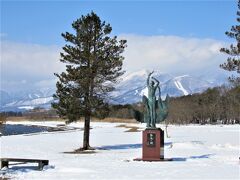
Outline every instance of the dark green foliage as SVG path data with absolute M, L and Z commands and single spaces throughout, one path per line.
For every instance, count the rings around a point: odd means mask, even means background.
M 141 112 L 134 109 L 133 111 L 133 115 L 134 119 L 135 119 L 139 122 L 141 122 L 144 118 L 144 113 L 141 113 Z
M 56 109 L 60 117 L 68 119 L 69 122 L 78 120 L 81 117 L 85 117 L 85 125 L 87 124 L 84 129 L 89 129 L 89 125 L 90 117 L 94 115 L 100 117 L 105 117 L 108 108 L 107 101 L 107 96 L 110 91 L 114 90 L 114 83 L 116 83 L 119 76 L 123 75 L 122 65 L 124 57 L 121 55 L 126 47 L 126 40 L 122 40 L 118 41 L 116 36 L 112 37 L 109 36 L 112 30 L 111 26 L 101 21 L 99 17 L 93 12 L 78 19 L 72 23 L 72 27 L 75 33 L 73 34 L 68 32 L 61 34 L 67 43 L 63 48 L 63 52 L 60 53 L 61 57 L 60 61 L 66 64 L 66 72 L 62 72 L 61 74 L 55 74 L 59 79 L 56 85 L 57 89 L 56 94 L 54 94 L 55 102 L 52 106 Z
M 226 32 L 225 34 L 230 38 L 232 38 L 236 40 L 236 44 L 231 44 L 229 48 L 221 48 L 220 51 L 229 55 L 229 56 L 226 63 L 220 65 L 220 67 L 228 71 L 236 71 L 239 75 L 240 73 L 240 61 L 239 57 L 240 53 L 240 23 L 239 25 L 240 19 L 240 0 L 238 2 L 237 21 L 238 24 L 234 26 L 231 27 L 231 30 Z M 232 82 L 236 85 L 240 85 L 240 76 L 235 77 L 233 76 L 229 78 L 231 82 Z

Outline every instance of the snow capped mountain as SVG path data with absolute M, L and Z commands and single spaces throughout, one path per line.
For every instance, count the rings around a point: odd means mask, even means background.
M 116 90 L 112 96 L 116 98 L 113 99 L 118 99 L 122 96 L 128 94 L 132 94 L 131 92 L 136 95 L 142 91 L 142 89 L 146 87 L 146 80 L 150 71 L 144 70 L 140 70 L 142 71 L 139 71 L 129 74 L 122 78 L 122 81 L 116 86 Z M 154 72 L 154 77 L 155 77 L 160 81 L 160 85 L 161 84 L 166 82 L 175 76 L 169 75 L 171 74 L 164 73 L 157 71 Z M 131 101 L 130 99 L 129 102 Z M 134 98 L 133 96 L 132 98 Z
M 116 91 L 111 94 L 112 98 L 110 102 L 114 103 L 115 104 L 121 104 L 134 103 L 142 100 L 141 99 L 143 94 L 147 95 L 146 80 L 150 71 L 145 70 L 141 70 L 141 71 L 136 72 L 126 75 L 122 80 L 116 87 Z M 154 77 L 158 79 L 161 85 L 165 83 L 169 80 L 175 77 L 172 75 L 158 71 L 154 71 Z
M 160 83 L 161 93 L 161 95 L 163 98 L 168 94 L 173 97 L 177 96 L 181 96 L 202 92 L 208 88 L 213 87 L 214 87 L 214 84 L 204 80 L 187 75 L 179 76 L 175 77 L 169 74 L 160 72 L 154 72 L 154 77 L 158 79 Z M 142 95 L 147 95 L 148 89 L 147 90 L 146 80 L 149 72 L 145 70 L 143 71 L 135 72 L 129 75 L 125 78 L 123 78 L 123 81 L 116 87 L 117 97 L 116 94 L 112 95 L 114 97 L 112 100 L 113 103 L 121 103 L 119 104 L 134 103 L 140 101 L 141 101 Z
M 202 92 L 208 88 L 213 87 L 219 85 L 219 80 L 216 81 L 217 83 L 207 81 L 202 79 L 202 77 L 194 77 L 189 75 L 175 76 L 166 73 L 155 71 L 153 75 L 155 78 L 159 80 L 161 89 L 161 95 L 163 98 L 168 94 L 173 97 L 180 96 L 185 96 L 190 94 Z M 26 92 L 19 92 L 11 93 L 4 91 L 0 91 L 1 98 L 0 105 L 0 111 L 3 111 L 32 109 L 35 107 L 39 107 L 50 108 L 53 98 L 52 96 L 55 92 L 55 88 L 43 88 L 43 89 L 24 91 Z M 135 103 L 141 101 L 143 95 L 147 95 L 148 91 L 147 87 L 146 82 L 147 77 L 150 71 L 145 70 L 141 70 L 124 76 L 116 87 L 116 90 L 110 94 L 110 103 L 117 104 L 122 104 Z
M 181 96 L 185 95 L 185 96 L 190 94 L 203 92 L 203 91 L 207 89 L 207 88 L 214 87 L 214 84 L 204 80 L 198 78 L 192 77 L 188 75 L 185 75 L 181 76 L 175 77 L 166 82 L 167 83 L 162 84 L 161 88 L 162 90 L 162 94 L 168 94 L 171 96 Z
M 1 90 L 1 105 L 0 110 L 3 111 L 16 111 L 28 109 L 32 109 L 35 107 L 40 107 L 49 108 L 53 99 L 52 95 L 54 94 L 55 90 L 54 88 L 43 88 L 41 89 L 29 91 L 18 91 L 13 93 L 9 93 Z
M 203 79 L 207 81 L 216 85 L 221 85 L 227 82 L 228 81 L 228 77 L 232 75 L 236 75 L 236 73 L 235 72 L 231 72 L 231 73 L 222 69 L 219 68 L 218 70 L 212 71 L 203 72 L 203 74 L 197 78 Z

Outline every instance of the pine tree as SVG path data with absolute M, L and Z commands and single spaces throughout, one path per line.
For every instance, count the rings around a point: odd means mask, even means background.
M 238 0 L 238 4 L 237 19 L 238 25 L 232 26 L 231 30 L 226 32 L 225 34 L 230 38 L 232 38 L 236 40 L 237 41 L 236 44 L 231 44 L 229 48 L 221 48 L 220 51 L 225 53 L 229 55 L 229 56 L 226 63 L 220 65 L 220 67 L 226 70 L 231 71 L 236 71 L 239 75 L 240 73 L 240 61 L 239 57 L 240 53 L 240 24 L 239 26 L 240 18 L 240 0 Z M 229 78 L 231 82 L 232 82 L 237 85 L 239 85 L 240 83 L 240 78 L 239 76 L 235 77 L 233 76 Z
M 93 12 L 84 16 L 83 16 L 72 23 L 72 28 L 74 29 L 75 35 L 68 32 L 61 34 L 67 43 L 63 48 L 63 52 L 59 53 L 61 57 L 60 61 L 66 64 L 66 72 L 62 72 L 61 74 L 55 74 L 59 79 L 56 84 L 57 90 L 54 96 L 56 101 L 52 105 L 57 111 L 60 117 L 67 118 L 69 122 L 75 121 L 84 116 L 84 128 L 83 145 L 82 150 L 87 150 L 91 148 L 89 144 L 90 126 L 90 120 L 92 116 L 102 114 L 108 105 L 107 102 L 108 93 L 114 90 L 114 85 L 118 80 L 119 76 L 123 75 L 122 65 L 124 58 L 121 54 L 122 54 L 126 46 L 126 40 L 122 40 L 118 41 L 116 36 L 111 37 L 110 34 L 112 30 L 110 24 L 106 24 L 104 20 L 103 23 L 98 16 Z

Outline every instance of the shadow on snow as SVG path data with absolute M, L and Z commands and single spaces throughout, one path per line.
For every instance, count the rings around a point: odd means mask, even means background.
M 196 156 L 182 157 L 176 157 L 172 158 L 174 162 L 175 161 L 186 161 L 192 159 L 207 159 L 211 156 L 216 155 L 214 154 L 205 154 L 203 155 Z
M 112 145 L 106 146 L 96 147 L 96 149 L 101 150 L 116 150 L 131 149 L 135 149 L 142 148 L 142 144 L 118 144 L 116 145 Z M 172 145 L 171 144 L 173 143 L 169 142 L 167 143 L 163 144 L 166 146 Z
M 104 150 L 115 150 L 130 149 L 137 149 L 142 147 L 142 144 L 120 144 L 118 145 L 114 145 L 104 146 L 98 147 L 95 149 Z

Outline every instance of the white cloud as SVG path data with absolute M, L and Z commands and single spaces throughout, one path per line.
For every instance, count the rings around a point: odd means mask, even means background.
M 56 84 L 57 80 L 56 77 L 55 79 L 43 80 L 38 81 L 35 83 L 34 84 L 35 86 L 40 88 L 45 87 L 52 87 Z
M 128 35 L 121 35 L 120 38 L 127 39 L 128 46 L 124 54 L 125 56 L 124 68 L 128 71 L 134 71 L 142 69 L 153 69 L 158 70 L 175 74 L 193 74 L 197 75 L 201 74 L 205 71 L 211 71 L 218 70 L 221 63 L 225 61 L 226 57 L 218 51 L 219 49 L 224 46 L 225 43 L 217 40 L 209 39 L 187 38 L 175 36 L 150 36 Z
M 1 89 L 18 88 L 32 88 L 36 84 L 42 84 L 36 82 L 40 81 L 42 82 L 47 81 L 51 81 L 55 78 L 53 73 L 60 72 L 64 70 L 64 65 L 59 60 L 59 56 L 60 48 L 56 46 L 48 46 L 32 44 L 14 43 L 16 42 L 3 41 L 1 45 Z
M 143 69 L 158 70 L 174 74 L 183 74 L 200 75 L 206 72 L 219 70 L 219 64 L 223 63 L 227 58 L 219 52 L 219 49 L 225 45 L 225 43 L 217 40 L 209 39 L 187 38 L 175 36 L 150 36 L 128 35 L 120 35 L 119 38 L 128 40 L 128 46 L 124 53 L 125 59 L 124 64 L 124 68 L 127 72 L 131 72 Z M 32 44 L 17 43 L 8 41 L 2 41 L 1 46 L 1 89 L 28 89 L 55 86 L 56 79 L 52 73 L 65 71 L 65 65 L 59 61 L 59 55 L 61 48 L 56 46 L 52 46 Z

